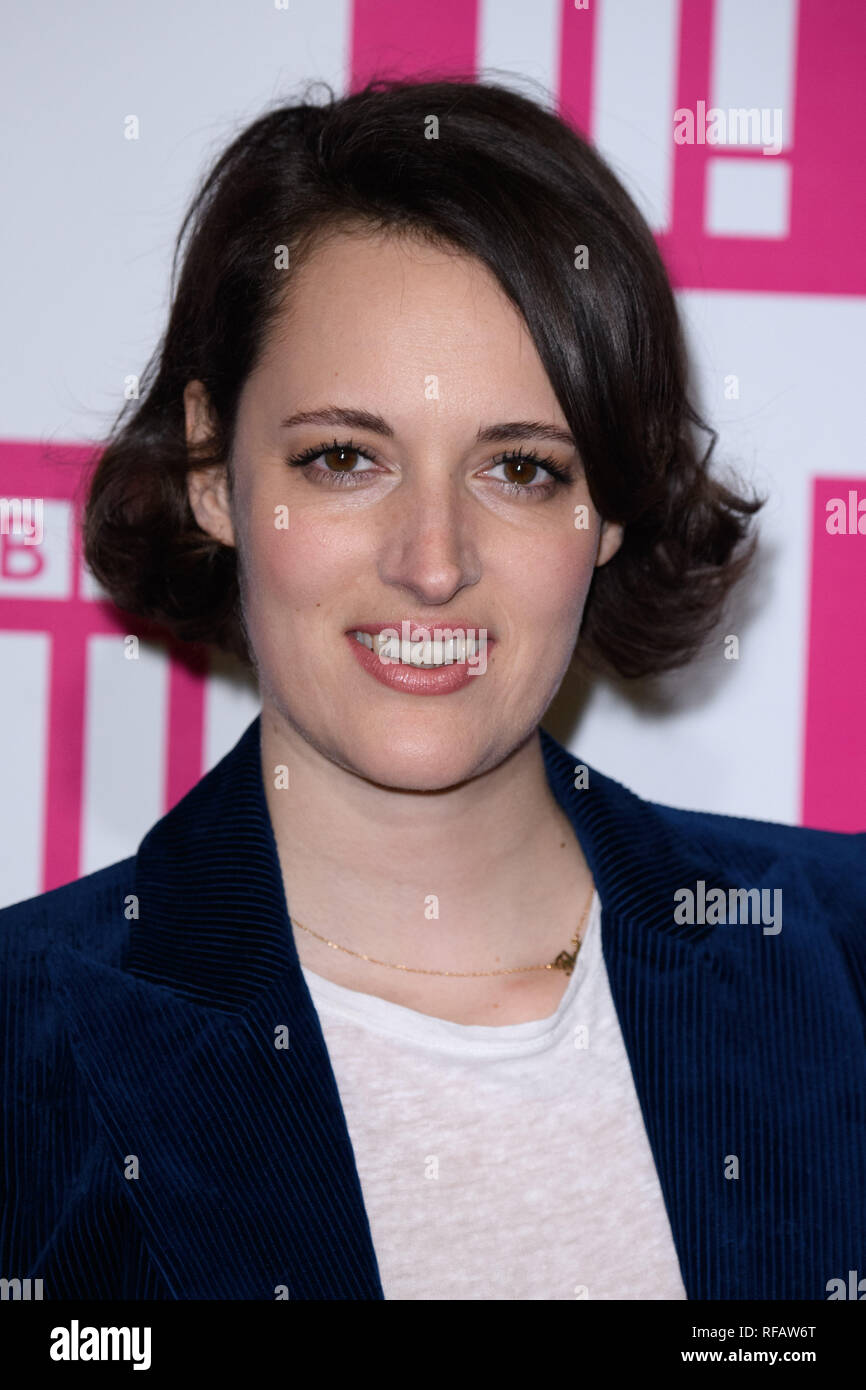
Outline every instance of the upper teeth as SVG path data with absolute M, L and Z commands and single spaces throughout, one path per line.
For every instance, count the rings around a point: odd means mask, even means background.
M 372 634 L 355 630 L 353 636 L 381 658 L 406 664 L 435 667 L 454 662 L 472 661 L 481 645 L 480 638 L 464 635 L 458 635 L 447 639 L 439 638 L 423 641 L 402 641 L 396 637 L 385 637 L 381 634 Z

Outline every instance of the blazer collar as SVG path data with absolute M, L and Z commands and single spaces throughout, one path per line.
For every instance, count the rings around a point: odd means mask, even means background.
M 49 965 L 76 1056 L 124 1190 L 136 1209 L 150 1252 L 175 1298 L 274 1299 L 283 1288 L 291 1299 L 380 1299 L 384 1297 L 352 1147 L 322 1030 L 298 961 L 263 784 L 258 716 L 233 749 L 144 837 L 137 856 L 134 891 L 137 902 L 124 969 L 114 969 L 67 947 L 54 948 Z M 701 879 L 724 886 L 724 869 L 685 831 L 674 832 L 656 807 L 590 767 L 588 789 L 574 789 L 574 756 L 541 729 L 541 745 L 549 784 L 578 836 L 601 898 L 605 962 L 689 1298 L 748 1297 L 737 1263 L 711 1270 L 691 1235 L 713 1217 L 722 1239 L 737 1250 L 734 1208 L 695 1180 L 693 1171 L 727 1151 L 723 1116 L 704 1106 L 707 1070 L 720 1027 L 746 1027 L 734 980 L 711 979 L 706 955 L 695 948 L 713 928 L 672 924 L 672 891 Z M 672 1051 L 682 1057 L 675 1132 L 660 1096 Z M 706 1010 L 670 1012 L 673 987 L 684 1001 L 710 992 Z M 139 1160 L 139 1178 L 122 1178 L 130 1154 Z M 288 1029 L 288 1048 L 276 1046 L 280 1029 Z M 737 1087 L 734 1071 L 720 1080 Z M 770 866 L 776 856 L 755 851 Z M 734 1067 L 723 1054 L 714 1064 Z
M 290 925 L 278 856 L 263 786 L 260 749 L 261 717 L 256 717 L 231 752 L 149 831 L 136 856 L 141 915 L 132 925 L 128 968 L 135 977 L 176 990 L 192 1001 L 230 1011 L 242 1010 L 261 993 L 264 983 L 283 973 L 296 973 L 299 963 Z M 674 939 L 700 940 L 713 931 L 711 925 L 674 926 L 670 885 L 689 885 L 697 868 L 711 878 L 714 864 L 681 833 L 675 833 L 653 805 L 590 767 L 588 789 L 577 792 L 573 786 L 576 758 L 541 728 L 540 741 L 549 784 L 574 829 L 593 874 L 604 911 L 610 916 L 630 916 Z

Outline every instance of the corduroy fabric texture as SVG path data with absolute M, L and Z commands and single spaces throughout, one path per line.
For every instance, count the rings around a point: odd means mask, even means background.
M 231 751 L 144 839 L 136 856 L 0 913 L 4 1135 L 0 1278 L 43 1278 L 45 1299 L 237 1299 L 366 1300 L 384 1297 L 350 1140 L 321 1028 L 298 961 L 263 787 L 258 717 Z M 689 1299 L 826 1299 L 828 1281 L 866 1270 L 866 835 L 845 835 L 670 808 L 643 799 L 591 767 L 586 788 L 574 788 L 575 757 L 543 730 L 539 733 L 549 785 L 579 838 L 601 898 L 603 955 Z M 705 887 L 782 890 L 782 930 L 768 935 L 758 922 L 676 924 L 674 892 Z M 550 1239 L 568 1212 L 553 1211 Z M 288 1028 L 288 1048 L 275 1045 L 281 1028 Z

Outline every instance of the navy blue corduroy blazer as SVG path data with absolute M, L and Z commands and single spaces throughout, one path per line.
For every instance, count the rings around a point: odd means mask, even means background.
M 297 958 L 263 786 L 258 717 L 230 753 L 148 832 L 136 856 L 0 913 L 3 956 L 4 1200 L 0 1277 L 42 1279 L 46 1298 L 273 1299 L 282 1285 L 293 1300 L 384 1298 L 349 1134 L 320 1025 Z M 574 789 L 574 756 L 541 729 L 547 780 L 579 839 L 601 897 L 604 959 L 689 1299 L 827 1299 L 828 1281 L 866 1274 L 866 833 L 845 835 L 676 809 L 645 800 L 591 768 L 588 788 Z M 760 923 L 677 924 L 673 893 L 702 881 L 711 887 L 782 889 L 782 930 L 768 933 Z M 274 1031 L 289 1028 L 289 1048 L 276 1048 Z

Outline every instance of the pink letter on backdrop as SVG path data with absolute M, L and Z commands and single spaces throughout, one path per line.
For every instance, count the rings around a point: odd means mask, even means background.
M 830 534 L 827 529 L 827 504 L 832 498 L 843 499 L 848 524 L 854 515 L 849 503 L 849 493 L 866 502 L 866 478 L 815 478 L 813 496 L 812 552 L 804 770 L 801 822 L 806 826 L 837 831 L 865 831 L 864 792 L 866 785 L 866 533 Z
M 476 70 L 478 0 L 438 0 L 432 4 L 413 4 L 403 0 L 355 0 L 352 11 L 351 56 L 351 90 L 356 90 L 374 77 L 398 78 L 423 74 L 440 77 L 472 76 Z
M 203 711 L 208 652 L 199 644 L 177 643 L 155 624 L 133 617 L 125 617 L 109 601 L 88 599 L 81 592 L 81 541 L 77 517 L 95 451 L 79 446 L 46 446 L 30 442 L 8 441 L 0 444 L 0 496 L 68 502 L 75 514 L 67 573 L 63 576 L 62 595 L 40 593 L 37 586 L 43 565 L 20 564 L 22 549 L 35 555 L 56 553 L 56 539 L 48 525 L 41 546 L 24 547 L 18 537 L 0 536 L 0 568 L 17 581 L 12 592 L 0 594 L 0 630 L 46 632 L 51 649 L 48 706 L 44 714 L 46 743 L 42 889 L 48 890 L 80 877 L 87 655 L 88 640 L 98 634 L 115 634 L 119 644 L 129 631 L 167 648 L 170 660 L 168 708 L 163 715 L 167 722 L 166 766 L 163 770 L 164 810 L 168 810 L 201 777 L 203 769 Z

